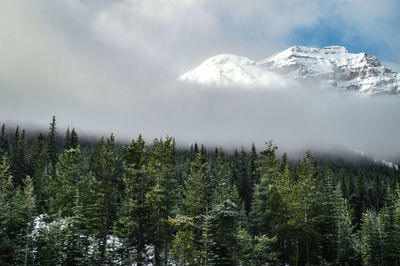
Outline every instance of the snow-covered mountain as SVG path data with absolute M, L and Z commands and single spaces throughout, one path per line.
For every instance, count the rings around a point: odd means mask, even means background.
M 387 94 L 400 94 L 400 74 L 381 64 L 377 57 L 364 53 L 354 54 L 349 52 L 345 47 L 339 46 L 331 46 L 323 48 L 316 48 L 300 46 L 294 46 L 282 52 L 257 62 L 253 61 L 249 58 L 228 54 L 223 54 L 212 57 L 203 62 L 201 65 L 179 77 L 180 80 L 206 84 L 228 85 L 267 86 L 271 84 L 280 84 L 292 81 L 306 81 L 321 82 L 325 85 L 331 86 L 341 90 L 350 91 L 356 91 L 366 95 Z

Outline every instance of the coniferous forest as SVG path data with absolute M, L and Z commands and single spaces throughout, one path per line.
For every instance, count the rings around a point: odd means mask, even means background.
M 225 151 L 219 148 L 211 150 L 195 143 L 189 148 L 179 147 L 172 138 L 155 139 L 147 144 L 140 135 L 128 144 L 117 142 L 113 136 L 96 140 L 86 138 L 81 140 L 75 129 L 59 132 L 54 116 L 47 133 L 30 133 L 18 128 L 9 128 L 3 124 L 0 137 L 0 265 L 400 265 L 400 201 L 399 170 L 367 159 L 320 158 L 307 151 L 300 160 L 288 158 L 286 154 L 281 155 L 272 141 L 267 141 L 263 150 L 257 151 L 254 145 L 248 150 Z

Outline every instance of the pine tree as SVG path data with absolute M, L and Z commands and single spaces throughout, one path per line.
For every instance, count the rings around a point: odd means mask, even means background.
M 75 130 L 75 128 L 71 129 L 73 130 L 71 132 L 68 126 L 66 133 L 64 148 L 65 149 L 69 149 L 73 148 L 73 149 L 77 148 L 78 144 L 78 136 Z
M 210 175 L 208 164 L 205 160 L 202 154 L 198 153 L 195 158 L 195 159 L 191 164 L 190 170 L 190 174 L 188 178 L 185 182 L 185 187 L 183 192 L 184 196 L 182 200 L 184 208 L 185 215 L 192 217 L 197 217 L 203 214 L 211 202 L 211 198 Z
M 119 235 L 124 243 L 124 248 L 122 256 L 124 263 L 129 264 L 135 263 L 138 265 L 145 265 L 147 254 L 146 246 L 150 244 L 152 240 L 148 237 L 151 226 L 151 209 L 147 202 L 146 198 L 152 187 L 151 181 L 146 174 L 145 168 L 148 159 L 147 155 L 148 149 L 140 135 L 135 143 L 134 139 L 129 147 L 124 148 L 123 155 L 124 160 L 123 165 L 123 176 L 124 192 L 122 197 L 121 208 L 119 215 Z M 134 250 L 135 252 L 134 256 L 131 255 Z
M 366 193 L 365 191 L 364 178 L 363 174 L 359 170 L 357 177 L 356 190 L 354 200 L 354 202 L 355 220 L 358 224 L 361 221 L 362 215 L 365 209 Z
M 35 200 L 33 194 L 33 188 L 32 183 L 29 177 L 23 181 L 25 185 L 22 192 L 19 187 L 15 188 L 13 184 L 13 178 L 9 170 L 10 168 L 7 158 L 4 155 L 0 168 L 0 233 L 1 237 L 0 242 L 0 265 L 18 265 L 31 263 L 32 259 L 32 245 L 31 234 L 33 227 L 33 221 L 35 205 Z
M 277 254 L 274 250 L 273 246 L 275 246 L 276 240 L 277 242 L 276 236 L 271 238 L 265 235 L 260 235 L 262 236 L 256 236 L 255 239 L 254 247 L 253 252 L 253 257 L 254 265 L 277 265 L 279 262 L 278 258 L 279 254 Z
M 154 263 L 157 265 L 167 265 L 168 261 L 168 255 L 173 234 L 173 229 L 169 223 L 168 218 L 175 215 L 174 211 L 178 199 L 177 196 L 178 194 L 175 176 L 175 160 L 173 150 L 173 145 L 172 138 L 167 137 L 165 141 L 155 139 L 151 148 L 148 162 L 146 168 L 146 173 L 153 185 L 147 196 L 148 203 L 151 207 L 153 216 L 152 219 L 153 234 L 154 256 Z
M 66 133 L 65 141 L 64 145 L 64 149 L 68 149 L 66 150 L 70 149 L 71 145 L 71 136 L 69 127 L 68 126 Z
M 64 151 L 60 156 L 56 168 L 56 176 L 51 178 L 48 191 L 53 197 L 50 203 L 51 213 L 57 214 L 61 217 L 69 217 L 73 215 L 72 211 L 75 203 L 71 200 L 76 196 L 76 189 L 79 189 L 86 177 L 83 157 L 78 146 L 76 150 L 72 149 Z
M 335 232 L 336 232 L 337 252 L 335 258 L 335 262 L 340 265 L 361 265 L 361 255 L 359 247 L 358 236 L 355 232 L 355 228 L 353 222 L 352 211 L 346 199 L 343 198 L 341 192 L 341 188 L 337 187 L 334 191 L 334 196 L 335 204 L 334 208 L 335 212 L 335 221 L 336 225 Z
M 231 166 L 231 174 L 232 174 L 230 183 L 233 185 L 234 184 L 236 184 L 236 186 L 239 186 L 240 165 L 240 160 L 238 152 L 236 148 L 232 157 Z
M 238 182 L 237 186 L 239 191 L 240 198 L 243 200 L 246 212 L 246 214 L 250 212 L 252 196 L 252 183 L 250 179 L 248 165 L 248 157 L 246 153 L 243 148 L 242 148 L 239 159 L 239 165 Z
M 83 207 L 81 203 L 80 194 L 79 190 L 76 189 L 74 198 L 74 202 L 72 210 L 72 216 L 65 218 L 66 225 L 64 231 L 65 231 L 65 235 L 63 240 L 64 244 L 62 250 L 62 265 L 87 265 L 90 259 L 89 256 L 89 244 L 90 244 L 87 231 L 85 227 L 83 213 Z
M 76 133 L 75 128 L 73 128 L 71 132 L 70 141 L 70 147 L 75 149 L 79 145 L 78 136 L 77 131 Z
M 56 136 L 56 119 L 54 115 L 52 118 L 52 122 L 50 123 L 48 137 L 47 144 L 48 152 L 52 168 L 53 172 L 53 175 L 55 175 L 55 171 L 57 160 L 57 155 Z
M 252 203 L 250 216 L 252 221 L 252 232 L 254 235 L 265 234 L 271 230 L 271 215 L 266 212 L 274 210 L 270 209 L 267 209 L 267 201 L 272 199 L 269 204 L 277 203 L 280 197 L 276 185 L 281 179 L 281 175 L 279 167 L 280 165 L 279 160 L 274 153 L 277 149 L 270 140 L 267 144 L 266 149 L 261 152 L 261 157 L 258 163 L 261 166 L 257 169 L 261 176 L 260 183 L 255 186 L 253 201 Z M 277 198 L 269 197 L 274 193 Z
M 329 262 L 335 261 L 335 257 L 337 253 L 337 249 L 336 240 L 337 235 L 335 234 L 337 222 L 336 221 L 337 213 L 335 209 L 335 200 L 333 184 L 331 170 L 326 162 L 326 168 L 324 177 L 321 188 L 322 192 L 321 199 L 321 210 L 319 216 L 318 222 L 316 226 L 322 240 L 320 241 L 322 253 L 323 258 Z
M 238 251 L 236 237 L 239 224 L 242 213 L 243 217 L 245 212 L 241 210 L 241 201 L 235 184 L 231 185 L 229 177 L 229 167 L 221 150 L 216 159 L 216 172 L 215 170 L 216 187 L 214 191 L 212 208 L 210 213 L 212 218 L 211 233 L 213 241 L 212 248 L 213 259 L 208 260 L 215 265 L 233 265 L 237 263 L 236 255 Z M 206 218 L 208 214 L 208 210 L 207 209 Z
M 214 205 L 212 209 L 211 215 L 212 219 L 212 238 L 214 243 L 215 243 L 212 247 L 212 254 L 214 254 L 214 258 L 209 261 L 212 261 L 214 265 L 234 265 L 236 264 L 235 260 L 237 251 L 238 249 L 236 240 L 237 230 L 239 225 L 238 220 L 239 215 L 238 206 L 231 201 L 229 197 L 220 204 Z
M 235 235 L 238 244 L 237 259 L 237 260 L 238 265 L 252 265 L 253 257 L 253 241 L 252 236 L 248 233 L 246 229 L 240 226 L 239 227 L 236 236 Z
M 8 151 L 8 139 L 5 133 L 5 124 L 3 123 L 2 125 L 0 139 L 0 158 L 2 158 Z
M 33 230 L 34 225 L 35 209 L 36 209 L 35 202 L 34 189 L 32 181 L 29 176 L 24 180 L 24 188 L 21 201 L 20 199 L 23 214 L 24 212 L 25 228 L 25 236 L 24 234 L 25 240 L 24 261 L 24 265 L 30 265 L 34 262 L 33 249 L 32 244 L 33 246 L 31 234 Z
M 380 219 L 376 214 L 369 210 L 368 210 L 362 215 L 361 226 L 361 232 L 362 244 L 361 248 L 363 261 L 365 265 L 384 265 L 383 258 L 383 247 L 382 243 L 383 241 L 382 234 L 383 228 Z
M 98 142 L 92 155 L 89 167 L 91 174 L 98 180 L 97 187 L 93 188 L 97 196 L 97 201 L 95 204 L 102 207 L 97 214 L 99 216 L 103 218 L 98 224 L 92 224 L 92 227 L 97 230 L 98 234 L 100 253 L 104 263 L 106 259 L 105 257 L 106 253 L 107 238 L 113 224 L 112 221 L 116 215 L 116 203 L 118 199 L 118 193 L 120 169 L 120 165 L 113 135 L 104 142 L 103 138 Z
M 319 264 L 323 263 L 321 254 L 320 235 L 318 231 L 318 222 L 321 217 L 322 202 L 321 179 L 321 173 L 310 152 L 307 152 L 296 168 L 296 181 L 292 190 L 289 208 L 290 217 L 288 224 L 294 225 L 295 233 L 295 242 L 296 244 L 294 248 L 295 252 L 293 264 Z
M 282 174 L 285 170 L 288 163 L 288 158 L 286 153 L 285 152 L 282 156 L 281 162 L 281 166 L 280 168 Z
M 254 189 L 255 185 L 259 183 L 259 175 L 257 170 L 258 168 L 257 160 L 258 162 L 258 157 L 254 143 L 252 145 L 250 157 L 249 167 L 250 181 L 251 181 L 250 186 L 253 190 Z M 251 191 L 253 192 L 255 191 Z
M 193 221 L 193 218 L 181 215 L 177 215 L 174 219 L 169 220 L 171 224 L 176 230 L 176 232 L 172 247 L 172 253 L 179 266 L 180 265 L 200 265 L 205 256 L 204 252 L 205 248 L 208 253 L 210 249 L 209 246 L 213 244 L 208 234 L 202 235 L 202 243 L 197 243 L 198 239 L 196 241 L 196 233 L 197 229 Z M 204 223 L 202 228 L 204 230 Z
M 15 193 L 11 174 L 9 170 L 10 168 L 7 158 L 3 155 L 2 160 L 0 167 L 0 220 L 1 224 L 0 231 L 1 238 L 0 239 L 0 263 L 3 265 L 12 265 L 14 260 L 15 247 L 13 245 L 13 240 L 16 236 L 12 234 L 18 233 L 20 232 L 13 232 L 12 225 L 15 212 L 12 212 L 13 202 L 13 197 Z
M 382 231 L 383 239 L 383 261 L 384 265 L 396 265 L 400 264 L 400 229 L 400 225 L 398 222 L 398 213 L 396 213 L 396 192 L 390 192 L 390 189 L 388 189 L 387 197 L 385 206 L 379 214 L 380 218 L 382 222 L 383 232 Z
M 190 166 L 190 173 L 188 178 L 185 182 L 185 187 L 183 191 L 184 198 L 182 200 L 184 209 L 183 211 L 184 215 L 177 215 L 175 219 L 171 219 L 170 222 L 177 230 L 173 244 L 172 250 L 178 260 L 191 265 L 194 264 L 200 264 L 204 261 L 202 253 L 198 251 L 202 250 L 202 238 L 203 236 L 202 227 L 204 215 L 211 205 L 212 195 L 212 190 L 210 178 L 210 173 L 207 161 L 205 159 L 205 152 L 200 152 L 195 154 L 194 160 Z M 181 251 L 177 250 L 180 248 L 184 250 Z
M 216 159 L 215 167 L 214 171 L 215 187 L 213 195 L 213 204 L 220 204 L 224 201 L 229 198 L 232 189 L 231 176 L 231 172 L 229 166 L 223 153 L 222 150 L 219 150 Z
M 30 161 L 30 168 L 31 166 L 30 175 L 32 176 L 32 180 L 34 189 L 35 196 L 36 198 L 38 211 L 44 211 L 46 198 L 45 190 L 45 186 L 48 184 L 48 180 L 44 178 L 46 178 L 45 171 L 48 164 L 49 158 L 43 135 L 40 133 L 35 142 L 33 147 L 31 156 Z
M 200 241 L 201 244 L 200 247 L 201 265 L 217 265 L 216 262 L 218 262 L 219 256 L 214 254 L 213 249 L 215 248 L 216 244 L 213 239 L 215 237 L 212 232 L 213 220 L 212 221 L 213 216 L 209 214 L 209 212 L 207 208 L 206 211 L 202 218 L 201 231 L 202 233 Z
M 11 145 L 10 152 L 10 170 L 13 176 L 14 185 L 23 187 L 23 181 L 27 174 L 26 150 L 26 140 L 25 133 L 24 129 L 21 136 L 19 133 L 19 128 L 17 127 L 14 139 Z

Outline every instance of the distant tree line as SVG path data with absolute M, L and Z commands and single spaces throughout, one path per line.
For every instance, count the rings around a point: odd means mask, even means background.
M 95 143 L 88 141 L 80 142 L 75 128 L 62 133 L 58 133 L 54 116 L 47 134 L 40 133 L 33 138 L 17 127 L 11 135 L 3 123 L 0 138 L 0 265 L 266 265 L 400 265 L 400 200 L 399 173 L 397 169 L 367 160 L 351 161 L 338 157 L 325 161 L 320 158 L 315 159 L 309 151 L 297 162 L 290 161 L 286 154 L 278 157 L 277 148 L 270 140 L 263 151 L 257 152 L 254 144 L 249 152 L 243 148 L 227 154 L 221 149 L 209 152 L 204 146 L 195 144 L 188 149 L 177 148 L 173 138 L 157 139 L 147 145 L 140 135 L 128 145 L 118 144 L 112 135 Z

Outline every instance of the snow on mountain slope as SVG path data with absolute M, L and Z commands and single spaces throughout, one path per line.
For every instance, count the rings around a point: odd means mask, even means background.
M 270 85 L 271 83 L 284 82 L 284 79 L 278 74 L 260 67 L 253 61 L 247 58 L 230 54 L 222 54 L 210 58 L 205 61 L 199 66 L 183 75 L 178 79 L 186 81 L 192 81 L 205 84 L 232 85 L 230 84 L 261 86 Z
M 333 46 L 322 48 L 316 48 L 300 46 L 294 46 L 286 50 L 273 56 L 257 62 L 255 62 L 247 58 L 234 55 L 223 54 L 212 57 L 203 62 L 200 66 L 188 72 L 180 77 L 179 80 L 189 81 L 206 84 L 229 85 L 236 84 L 254 86 L 252 85 L 262 86 L 273 84 L 280 84 L 288 82 L 288 80 L 321 82 L 341 90 L 352 91 L 356 91 L 366 95 L 387 94 L 399 94 L 400 90 L 400 74 L 381 64 L 378 58 L 365 54 L 367 53 L 354 54 L 350 53 L 345 47 L 337 46 Z

